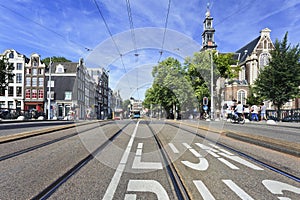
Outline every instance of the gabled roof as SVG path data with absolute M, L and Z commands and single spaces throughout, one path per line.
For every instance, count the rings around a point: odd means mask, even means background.
M 254 49 L 260 40 L 261 38 L 261 36 L 259 36 L 253 40 L 240 49 L 235 52 L 239 54 L 239 63 L 241 63 L 245 61 L 247 57 L 247 56 L 251 55 Z
M 73 74 L 71 73 L 76 74 L 77 70 L 78 63 L 76 62 L 54 62 L 52 63 L 51 72 L 52 74 L 55 73 L 57 65 L 61 64 L 62 66 L 63 64 L 64 69 L 64 73 Z M 49 66 L 48 69 L 49 71 Z

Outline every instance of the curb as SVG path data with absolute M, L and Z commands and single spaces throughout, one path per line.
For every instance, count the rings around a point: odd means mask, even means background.
M 213 132 L 228 137 L 242 141 L 264 147 L 284 153 L 298 157 L 300 157 L 300 145 L 299 143 L 283 141 L 284 140 L 275 139 L 267 137 L 255 135 L 250 135 L 245 133 L 235 132 L 227 130 L 225 130 L 221 131 L 208 128 L 208 127 L 189 124 L 184 122 L 172 121 L 170 122 L 173 122 L 183 124 L 192 127 L 207 131 Z

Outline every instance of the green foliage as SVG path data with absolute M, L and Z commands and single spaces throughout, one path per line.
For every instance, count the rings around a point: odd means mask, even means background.
M 130 100 L 128 99 L 122 102 L 122 107 L 123 111 L 129 110 L 128 109 L 128 105 L 130 105 Z
M 250 93 L 248 97 L 246 99 L 247 104 L 252 105 L 260 105 L 263 101 L 264 100 L 260 97 L 256 95 L 255 94 L 253 87 L 250 86 Z
M 300 58 L 300 51 L 299 44 L 295 46 L 291 46 L 288 42 L 287 38 L 288 34 L 286 33 L 282 41 L 276 40 L 275 45 L 274 43 L 275 49 L 271 53 L 272 58 L 267 67 L 266 65 L 262 71 L 261 69 L 259 76 L 255 82 L 255 92 L 262 98 L 266 100 L 271 100 L 278 110 L 287 102 L 292 99 L 299 95 L 300 91 L 299 89 L 300 81 L 300 66 L 299 62 Z
M 7 58 L 3 57 L 0 60 L 0 89 L 1 91 L 6 90 L 9 83 L 8 82 L 10 81 L 7 81 L 11 79 L 16 75 L 11 72 L 15 69 L 14 68 L 13 63 L 9 63 Z
M 172 112 L 173 106 L 176 105 L 177 109 L 182 109 L 180 108 L 188 109 L 195 106 L 194 95 L 193 90 L 190 83 L 186 78 L 185 74 L 186 74 L 184 69 L 179 61 L 175 59 L 170 57 L 163 61 L 158 64 L 158 65 L 153 67 L 152 76 L 153 74 L 154 79 L 152 87 L 147 90 L 145 95 L 144 106 L 150 109 L 150 105 L 162 105 L 167 112 L 168 113 Z
M 214 53 L 213 60 L 219 73 L 222 78 L 231 79 L 237 77 L 239 72 L 240 68 L 234 68 L 234 70 L 231 66 L 236 64 L 236 60 L 233 59 L 233 53 L 219 54 Z
M 72 62 L 64 57 L 59 57 L 53 56 L 52 58 L 51 56 L 52 62 Z M 48 66 L 50 62 L 50 57 L 48 57 L 42 60 L 42 62 L 46 64 Z

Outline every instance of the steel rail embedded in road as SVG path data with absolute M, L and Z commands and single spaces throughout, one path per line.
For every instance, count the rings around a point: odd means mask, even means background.
M 114 134 L 107 140 L 91 153 L 79 162 L 64 174 L 38 194 L 31 199 L 36 200 L 41 200 L 49 198 L 57 189 L 71 177 L 75 174 L 83 167 L 93 159 L 95 155 L 99 153 L 118 136 L 120 135 L 120 133 L 132 122 L 129 122 L 118 131 Z
M 298 177 L 282 170 L 278 168 L 259 160 L 255 158 L 254 157 L 242 152 L 241 151 L 228 146 L 228 145 L 221 143 L 217 141 L 212 141 L 214 140 L 205 137 L 200 134 L 193 132 L 189 130 L 173 124 L 168 122 L 167 124 L 171 126 L 175 127 L 193 134 L 197 136 L 207 140 L 211 142 L 213 142 L 222 147 L 232 151 L 240 155 L 241 156 L 251 160 L 257 164 L 267 168 L 286 177 L 291 179 L 300 183 L 300 177 Z
M 43 143 L 33 146 L 8 154 L 0 157 L 0 162 L 4 160 L 5 160 L 21 155 L 35 150 L 49 145 L 67 139 L 78 135 L 91 130 L 98 128 L 99 127 L 92 127 L 80 132 L 81 133 L 75 132 L 77 133 L 68 134 L 68 135 L 57 138 L 44 143 Z M 110 122 L 108 123 L 102 124 L 99 126 L 104 126 L 108 124 L 110 124 Z M 56 130 L 53 132 L 58 132 L 62 130 L 60 129 Z M 88 125 L 90 124 L 86 124 L 84 125 Z M 23 139 L 25 139 L 24 137 Z
M 156 142 L 162 155 L 162 157 L 166 165 L 165 165 L 169 176 L 170 176 L 175 192 L 178 198 L 179 199 L 181 200 L 188 199 L 186 200 L 191 199 L 183 183 L 180 178 L 178 173 L 165 150 L 164 149 L 162 143 L 158 137 L 155 132 L 148 123 L 146 123 L 148 126 L 153 135 Z

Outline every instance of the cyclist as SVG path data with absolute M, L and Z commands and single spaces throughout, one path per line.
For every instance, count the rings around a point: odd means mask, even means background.
M 241 101 L 238 101 L 238 103 L 235 109 L 235 113 L 238 117 L 238 119 L 242 119 L 241 118 L 243 114 L 244 108 L 242 104 L 241 105 Z

